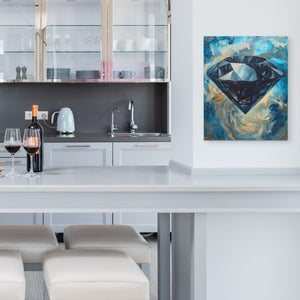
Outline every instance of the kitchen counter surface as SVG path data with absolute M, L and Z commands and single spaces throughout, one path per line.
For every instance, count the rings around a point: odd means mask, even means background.
M 206 175 L 204 171 L 201 175 L 190 175 L 175 167 L 166 167 L 162 166 L 152 167 L 128 167 L 124 166 L 118 167 L 99 167 L 74 167 L 54 168 L 44 169 L 37 178 L 29 179 L 24 177 L 25 172 L 24 168 L 18 167 L 17 171 L 22 175 L 14 178 L 6 177 L 1 178 L 0 183 L 0 192 L 11 190 L 30 191 L 42 191 L 50 189 L 60 191 L 109 191 L 113 192 L 142 191 L 157 192 L 161 191 L 206 192 L 216 192 L 241 191 L 245 192 L 266 191 L 295 191 L 300 192 L 300 174 L 280 175 L 264 174 L 257 174 L 243 175 L 225 171 L 221 174 L 215 175 L 209 172 Z

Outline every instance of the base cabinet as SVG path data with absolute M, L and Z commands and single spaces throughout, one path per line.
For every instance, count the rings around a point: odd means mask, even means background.
M 57 233 L 59 233 L 64 232 L 64 228 L 70 225 L 93 224 L 104 224 L 102 225 L 109 224 L 107 225 L 112 224 L 112 214 L 110 213 L 91 214 L 89 213 L 71 214 L 73 213 L 64 213 L 58 214 L 45 214 L 44 219 L 44 224 L 52 227 L 53 231 Z
M 113 224 L 122 225 L 129 225 L 133 227 L 139 232 L 147 233 L 148 232 L 157 232 L 157 214 L 153 213 L 114 213 L 113 216 Z
M 44 163 L 45 169 L 51 167 L 58 167 L 95 166 L 112 166 L 112 143 L 45 143 L 44 148 Z M 60 213 L 62 214 L 44 214 L 44 224 L 52 227 L 55 232 L 63 232 L 66 226 L 78 224 L 112 224 L 112 214 L 103 213 L 99 214 L 90 214 L 86 213 L 78 214 Z
M 171 153 L 171 143 L 161 142 L 158 143 L 154 142 L 137 142 L 133 143 L 113 143 L 113 166 L 168 166 Z M 157 232 L 157 214 L 151 213 L 113 213 L 113 223 L 116 224 L 130 225 L 140 232 Z

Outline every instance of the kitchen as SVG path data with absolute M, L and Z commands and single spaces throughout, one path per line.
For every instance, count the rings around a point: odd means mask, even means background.
M 275 7 L 272 1 L 261 2 L 255 1 L 242 7 L 235 0 L 225 3 L 218 1 L 218 11 L 209 3 L 197 1 L 178 1 L 172 0 L 172 85 L 165 83 L 130 83 L 120 82 L 100 84 L 22 83 L 3 84 L 0 89 L 1 109 L 1 131 L 8 127 L 17 127 L 24 128 L 29 125 L 24 119 L 24 110 L 30 110 L 32 104 L 38 104 L 41 110 L 49 111 L 49 115 L 63 107 L 71 107 L 75 117 L 76 133 L 105 133 L 111 124 L 111 113 L 114 106 L 119 106 L 120 113 L 116 113 L 116 121 L 120 131 L 125 131 L 129 119 L 128 102 L 131 97 L 135 101 L 136 121 L 142 131 L 172 133 L 172 147 L 171 159 L 185 165 L 190 173 L 207 172 L 213 175 L 222 171 L 230 175 L 240 168 L 239 175 L 270 173 L 278 174 L 289 173 L 296 173 L 299 166 L 299 139 L 295 129 L 298 125 L 296 114 L 299 108 L 296 93 L 297 68 L 299 61 L 295 49 L 299 45 L 298 30 L 299 4 L 295 1 L 278 2 Z M 203 140 L 203 120 L 202 53 L 202 36 L 221 34 L 246 35 L 288 35 L 290 39 L 290 97 L 289 101 L 293 108 L 289 112 L 290 135 L 289 141 L 241 142 L 216 141 L 210 142 Z M 299 293 L 296 288 L 299 274 L 292 266 L 298 262 L 298 255 L 290 255 L 290 247 L 297 253 L 299 231 L 297 214 L 252 214 L 208 214 L 208 299 L 216 299 L 222 296 L 226 299 L 252 299 L 257 296 L 257 291 L 265 298 L 279 299 L 283 294 L 287 294 L 289 299 L 299 299 Z M 149 96 L 154 103 L 152 108 L 146 107 L 139 101 L 145 101 L 143 88 L 152 89 Z M 222 236 L 229 241 L 227 245 L 236 245 L 236 249 L 227 249 Z M 232 9 L 236 13 L 224 25 L 224 14 L 232 16 Z M 250 280 L 257 289 L 247 290 Z M 266 262 L 266 253 L 273 253 L 272 259 Z M 269 271 L 277 266 L 281 275 Z M 172 96 L 171 104 L 166 96 L 171 92 Z M 229 272 L 226 276 L 221 276 L 225 270 Z M 163 103 L 157 99 L 157 94 L 162 98 Z M 285 22 L 273 22 L 275 18 Z M 114 84 L 118 84 L 118 90 L 114 89 Z M 80 113 L 84 113 L 84 119 L 80 118 Z M 253 25 L 252 15 L 257 23 Z M 110 85 L 114 95 L 109 92 Z M 144 118 L 149 116 L 148 124 Z M 220 20 L 212 23 L 212 14 L 214 20 Z M 254 240 L 246 239 L 250 235 Z M 268 278 L 268 284 L 262 284 Z M 215 250 L 223 251 L 221 255 Z M 172 126 L 169 132 L 169 121 Z M 125 91 L 125 85 L 130 91 Z M 251 260 L 252 268 L 248 264 Z

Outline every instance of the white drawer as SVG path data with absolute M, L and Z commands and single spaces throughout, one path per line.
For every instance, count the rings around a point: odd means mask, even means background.
M 0 158 L 9 158 L 11 157 L 10 153 L 6 150 L 3 143 L 0 143 Z M 20 157 L 26 158 L 26 152 L 23 148 L 22 146 L 19 151 L 15 154 L 15 158 Z

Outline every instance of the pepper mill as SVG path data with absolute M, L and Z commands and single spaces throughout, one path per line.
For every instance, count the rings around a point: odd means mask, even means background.
M 21 74 L 20 76 L 21 70 L 20 66 L 17 66 L 16 69 L 16 79 L 19 80 L 21 79 Z
M 27 75 L 26 72 L 27 70 L 26 66 L 23 66 L 22 69 L 22 79 L 27 79 Z

